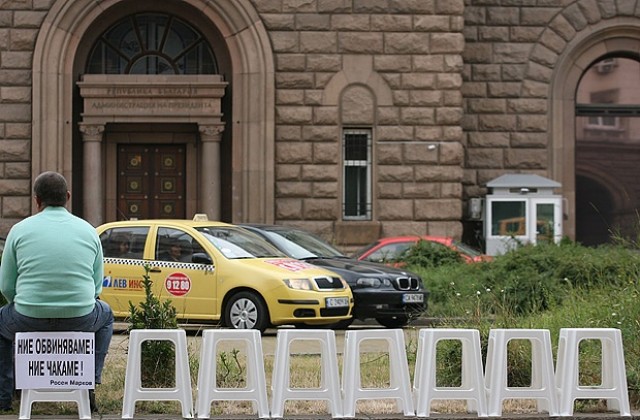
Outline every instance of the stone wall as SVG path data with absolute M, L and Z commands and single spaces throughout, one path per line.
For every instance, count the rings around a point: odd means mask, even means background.
M 556 179 L 564 184 L 576 174 L 573 166 L 564 171 L 563 165 L 572 165 L 573 156 L 552 155 L 563 148 L 562 143 L 573 144 L 575 138 L 559 138 L 553 145 L 550 115 L 550 105 L 553 99 L 552 82 L 558 61 L 572 55 L 577 46 L 575 39 L 585 39 L 597 26 L 629 24 L 624 19 L 640 17 L 640 2 L 621 0 L 581 0 L 511 1 L 507 4 L 499 0 L 468 0 L 464 15 L 465 21 L 464 81 L 462 91 L 464 98 L 465 161 L 464 198 L 483 196 L 486 192 L 485 183 L 506 172 L 520 172 L 535 173 Z M 575 121 L 555 121 L 556 128 L 566 124 L 575 124 Z M 585 62 L 578 65 L 584 69 L 591 63 Z M 571 185 L 562 185 L 570 190 L 567 195 L 572 196 Z M 555 159 L 558 163 L 554 169 L 551 161 Z M 631 19 L 635 27 L 640 23 Z M 599 54 L 608 52 L 602 49 Z
M 337 241 L 366 242 L 378 236 L 404 233 L 461 235 L 463 158 L 462 103 L 463 0 L 252 0 L 270 35 L 275 56 L 276 72 L 276 222 L 302 226 L 328 236 L 335 231 Z M 373 127 L 374 206 L 372 223 L 350 222 L 341 222 L 341 127 Z
M 3 2 L 0 8 L 0 233 L 5 234 L 14 223 L 31 214 L 31 176 L 30 172 L 31 150 L 31 72 L 33 51 L 38 30 L 44 18 L 49 5 L 49 1 L 33 1 L 16 0 Z

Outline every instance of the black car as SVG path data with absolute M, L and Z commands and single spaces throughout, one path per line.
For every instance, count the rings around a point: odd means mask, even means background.
M 357 260 L 346 256 L 317 236 L 305 231 L 289 227 L 276 225 L 242 224 L 241 226 L 265 238 L 279 249 L 290 257 L 305 261 L 331 270 L 340 275 L 350 285 L 354 297 L 353 318 L 361 320 L 373 318 L 381 325 L 391 328 L 402 327 L 422 314 L 427 308 L 428 291 L 424 287 L 421 278 L 414 273 L 380 264 Z M 337 328 L 346 328 L 352 320 L 340 322 Z

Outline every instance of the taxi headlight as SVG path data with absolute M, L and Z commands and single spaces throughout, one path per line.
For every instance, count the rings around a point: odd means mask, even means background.
M 380 287 L 382 283 L 380 279 L 376 278 L 358 278 L 356 282 L 356 285 L 360 287 L 367 288 L 378 288 Z
M 289 288 L 299 290 L 313 290 L 313 288 L 310 280 L 305 278 L 301 278 L 303 279 L 285 279 L 283 280 L 284 282 Z

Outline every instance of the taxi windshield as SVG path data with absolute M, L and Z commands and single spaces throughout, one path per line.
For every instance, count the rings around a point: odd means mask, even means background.
M 283 253 L 262 238 L 248 231 L 238 228 L 226 227 L 207 226 L 194 228 L 207 240 L 211 243 L 228 259 L 287 257 Z
M 303 259 L 316 257 L 317 258 L 336 258 L 345 257 L 342 253 L 328 244 L 318 237 L 310 233 L 299 230 L 291 229 L 278 229 L 268 231 L 267 233 L 272 241 L 276 242 L 278 246 L 293 250 L 292 251 L 293 258 Z M 294 249 L 299 252 L 293 252 Z

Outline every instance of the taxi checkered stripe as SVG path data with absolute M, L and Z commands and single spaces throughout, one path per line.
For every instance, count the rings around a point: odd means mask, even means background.
M 154 267 L 178 269 L 186 269 L 206 271 L 213 271 L 213 266 L 211 265 L 180 262 L 161 261 L 133 259 L 113 258 L 104 258 L 104 264 L 115 264 L 135 266 L 153 265 Z

